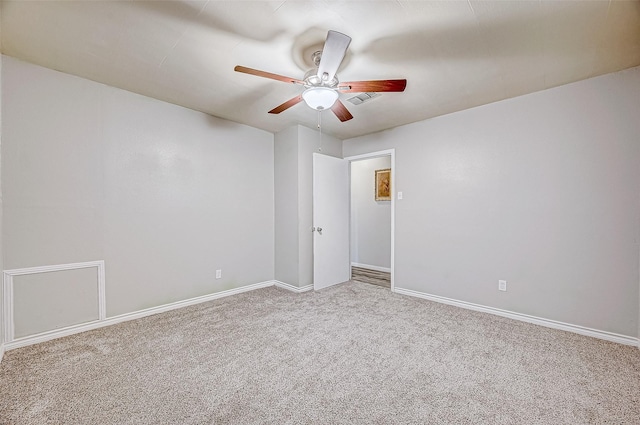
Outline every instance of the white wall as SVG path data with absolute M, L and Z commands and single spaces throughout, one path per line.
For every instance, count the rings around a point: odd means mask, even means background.
M 384 131 L 384 132 L 344 141 L 344 156 L 348 156 L 391 148 L 396 148 L 396 191 L 403 191 L 404 199 L 396 202 L 395 286 L 629 336 L 638 336 L 639 299 L 640 181 L 640 67 Z M 508 280 L 508 292 L 497 291 L 498 279 Z
M 387 169 L 391 167 L 391 159 L 389 155 L 381 157 L 351 162 L 350 174 L 351 182 L 351 262 L 366 265 L 390 269 L 391 247 L 391 201 L 375 201 L 375 171 L 381 169 Z
M 274 275 L 274 181 L 273 134 L 90 81 L 4 57 L 2 73 L 2 183 L 4 191 L 3 237 L 5 246 L 5 269 L 69 263 L 104 259 L 106 264 L 106 291 L 107 317 L 273 279 Z M 215 280 L 215 269 L 222 269 L 222 279 Z M 69 293 L 69 308 L 73 308 L 73 296 Z

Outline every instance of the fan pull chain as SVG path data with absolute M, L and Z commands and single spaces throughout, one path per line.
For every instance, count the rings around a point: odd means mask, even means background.
M 319 141 L 318 152 L 322 152 L 322 132 L 321 119 L 321 115 L 322 111 L 320 110 L 318 110 L 318 126 L 317 124 L 319 131 Z

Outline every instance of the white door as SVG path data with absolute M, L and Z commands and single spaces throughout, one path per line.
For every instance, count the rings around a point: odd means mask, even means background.
M 349 280 L 350 276 L 349 233 L 349 222 L 350 218 L 349 209 L 349 161 L 325 155 L 313 153 L 313 213 L 314 239 L 314 291 Z

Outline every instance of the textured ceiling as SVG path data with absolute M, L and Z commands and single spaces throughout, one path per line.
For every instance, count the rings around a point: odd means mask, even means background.
M 322 44 L 329 28 L 345 33 L 353 39 L 338 76 L 343 81 L 406 78 L 408 82 L 405 93 L 386 93 L 358 106 L 344 102 L 355 118 L 342 124 L 329 110 L 322 115 L 323 132 L 345 139 L 640 65 L 640 1 L 281 1 L 223 1 L 3 1 L 1 13 L 2 52 L 13 57 L 274 132 L 295 124 L 315 128 L 319 114 L 301 103 L 276 116 L 266 112 L 303 91 L 302 87 L 232 71 L 236 64 L 301 79 L 307 69 L 311 53 Z M 341 94 L 343 102 L 354 94 Z

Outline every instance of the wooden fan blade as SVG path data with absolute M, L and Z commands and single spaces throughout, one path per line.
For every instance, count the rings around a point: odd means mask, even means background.
M 299 95 L 287 101 L 273 109 L 268 112 L 271 114 L 278 114 L 295 105 L 299 103 L 303 100 L 302 95 Z
M 339 100 L 337 100 L 334 104 L 331 108 L 331 109 L 341 122 L 344 122 L 349 120 L 353 118 L 352 114 L 348 111 L 344 104 Z
M 299 84 L 304 84 L 304 82 L 300 80 L 293 78 L 267 72 L 246 67 L 238 65 L 234 67 L 234 71 L 249 74 L 271 79 L 288 83 Z
M 396 80 L 383 80 L 361 81 L 348 82 L 340 83 L 338 89 L 339 91 L 344 93 L 357 92 L 403 92 L 405 89 L 407 81 L 406 79 L 398 79 Z

